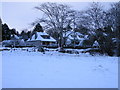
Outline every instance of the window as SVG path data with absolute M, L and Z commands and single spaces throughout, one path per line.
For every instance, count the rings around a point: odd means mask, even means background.
M 84 38 L 84 36 L 80 35 L 79 34 L 79 38 Z
M 71 35 L 72 38 L 76 37 L 76 35 Z
M 47 42 L 42 42 L 42 45 L 49 45 L 51 43 Z
M 46 39 L 50 39 L 50 36 L 46 35 L 41 35 L 42 38 Z

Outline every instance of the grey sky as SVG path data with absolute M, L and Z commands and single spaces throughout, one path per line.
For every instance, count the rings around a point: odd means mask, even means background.
M 36 6 L 42 3 L 40 2 L 36 3 L 38 2 L 2 2 L 2 21 L 3 23 L 7 23 L 8 24 L 10 28 L 14 28 L 19 31 L 20 31 L 24 29 L 30 29 L 31 27 L 30 28 L 30 23 L 34 21 L 37 18 L 42 17 L 42 13 L 41 13 L 35 9 L 33 8 Z M 79 10 L 85 10 L 87 7 L 88 9 L 88 7 L 91 2 L 87 3 L 89 2 L 60 2 L 63 3 L 70 5 L 73 9 L 81 11 Z M 106 7 L 104 8 L 108 9 L 110 5 L 110 3 L 106 2 L 102 2 L 102 4 Z

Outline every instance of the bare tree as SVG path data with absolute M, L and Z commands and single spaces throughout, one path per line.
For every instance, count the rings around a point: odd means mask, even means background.
M 116 3 L 111 4 L 110 15 L 111 13 L 112 23 L 114 28 L 117 29 L 118 26 L 120 26 L 120 2 Z
M 120 56 L 120 2 L 118 2 L 111 5 L 112 6 L 110 10 L 111 16 L 112 21 L 111 19 L 112 23 L 112 25 L 115 31 L 115 35 L 117 42 L 116 41 L 117 45 L 117 46 L 116 50 L 117 48 L 116 52 L 117 56 Z
M 44 3 L 39 6 L 34 7 L 38 10 L 42 11 L 44 13 L 44 17 L 43 18 L 38 20 L 38 22 L 44 22 L 42 23 L 46 24 L 46 25 L 50 30 L 52 27 L 53 31 L 57 32 L 56 31 L 59 33 L 59 42 L 60 40 L 59 44 L 60 48 L 63 48 L 63 30 L 65 26 L 66 28 L 66 24 L 67 26 L 70 20 L 71 22 L 72 18 L 70 18 L 74 15 L 73 14 L 74 11 L 70 9 L 71 8 L 67 5 L 54 3 L 51 3 L 47 2 L 49 3 Z
M 99 28 L 103 27 L 103 21 L 104 15 L 103 10 L 104 12 L 103 7 L 100 3 L 96 2 L 93 2 L 90 6 L 88 10 L 87 8 L 87 10 L 80 13 L 81 14 L 80 19 L 81 17 L 80 22 L 84 23 L 83 24 L 83 26 L 87 26 L 89 29 L 94 30 L 98 29 Z

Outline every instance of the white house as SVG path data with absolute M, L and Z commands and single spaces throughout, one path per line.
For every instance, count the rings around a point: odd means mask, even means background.
M 21 46 L 26 46 L 26 45 L 23 39 L 21 39 L 16 35 L 11 35 L 11 39 L 10 40 L 6 40 L 2 41 L 2 46 L 8 46 L 12 47 Z
M 31 38 L 27 40 L 27 45 L 38 46 L 52 46 L 56 44 L 56 40 L 49 35 L 45 32 L 37 32 L 33 35 L 32 36 Z
M 79 46 L 83 40 L 85 40 L 87 37 L 87 35 L 84 35 L 79 32 L 69 31 L 68 31 L 64 33 L 63 36 L 64 37 L 66 38 L 66 43 L 65 41 L 66 45 L 73 45 L 75 41 L 75 43 L 76 47 L 78 45 Z

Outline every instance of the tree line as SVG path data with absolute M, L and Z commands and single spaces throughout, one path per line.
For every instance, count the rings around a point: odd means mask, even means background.
M 44 3 L 40 5 L 35 7 L 38 11 L 42 11 L 44 13 L 44 17 L 38 19 L 31 24 L 34 25 L 39 22 L 44 24 L 44 27 L 47 32 L 57 40 L 61 49 L 62 50 L 64 46 L 65 38 L 64 36 L 63 38 L 63 33 L 68 32 L 66 31 L 72 30 L 70 29 L 72 26 L 72 29 L 75 33 L 77 31 L 89 35 L 89 39 L 87 40 L 86 41 L 90 43 L 96 40 L 97 40 L 100 46 L 101 51 L 107 53 L 110 55 L 113 55 L 113 51 L 115 51 L 117 55 L 120 55 L 120 2 L 112 3 L 110 8 L 108 10 L 104 10 L 104 6 L 102 6 L 102 4 L 98 2 L 94 2 L 90 5 L 88 9 L 83 11 L 78 11 L 74 10 L 69 6 L 65 4 L 51 3 L 47 2 L 49 3 Z
M 42 26 L 38 23 L 34 28 L 32 31 L 28 31 L 27 29 L 21 31 L 23 32 L 20 33 L 15 29 L 14 28 L 10 29 L 8 25 L 6 23 L 2 24 L 2 22 L 0 18 L 1 24 L 1 29 L 0 27 L 1 34 L 0 32 L 1 36 L 0 34 L 1 38 L 1 41 L 7 40 L 11 40 L 11 38 L 15 36 L 15 35 L 19 37 L 19 38 L 25 40 L 23 41 L 28 41 L 26 40 L 31 39 L 31 36 L 37 32 L 43 32 L 43 30 Z

